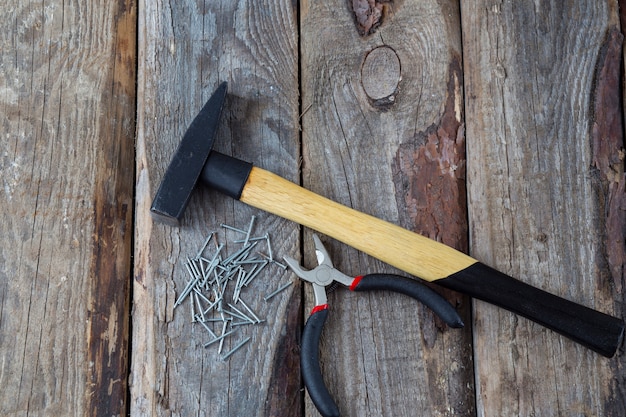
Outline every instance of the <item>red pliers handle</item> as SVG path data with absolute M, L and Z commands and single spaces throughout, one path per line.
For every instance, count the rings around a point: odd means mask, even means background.
M 339 416 L 339 411 L 337 406 L 324 383 L 319 362 L 319 340 L 328 315 L 328 306 L 325 288 L 334 282 L 338 282 L 353 291 L 364 291 L 387 290 L 407 295 L 423 303 L 436 313 L 449 327 L 458 328 L 463 327 L 463 323 L 457 312 L 442 296 L 418 281 L 397 275 L 387 274 L 369 274 L 352 278 L 335 269 L 325 248 L 317 235 L 313 235 L 318 262 L 318 266 L 312 270 L 304 270 L 295 259 L 286 257 L 285 261 L 299 277 L 313 284 L 315 299 L 315 305 L 305 325 L 302 336 L 301 369 L 304 383 L 314 404 L 322 416 L 327 417 Z

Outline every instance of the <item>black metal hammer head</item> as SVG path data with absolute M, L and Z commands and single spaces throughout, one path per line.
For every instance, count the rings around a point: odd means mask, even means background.
M 152 217 L 158 221 L 175 226 L 179 225 L 191 195 L 199 179 L 212 149 L 219 123 L 221 113 L 227 91 L 227 83 L 223 82 L 216 90 L 190 125 L 178 147 L 173 157 L 152 203 L 151 210 Z

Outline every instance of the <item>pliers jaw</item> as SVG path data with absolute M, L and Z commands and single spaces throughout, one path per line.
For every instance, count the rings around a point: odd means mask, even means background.
M 329 254 L 318 235 L 313 233 L 313 237 L 316 254 L 317 259 L 318 263 L 318 267 L 323 266 L 333 269 L 333 265 Z
M 304 270 L 296 260 L 290 257 L 284 257 L 285 261 L 297 276 L 313 285 L 316 307 L 322 306 L 327 304 L 327 297 L 325 287 L 329 286 L 335 281 L 349 287 L 353 284 L 354 279 L 342 273 L 333 267 L 329 254 L 318 236 L 313 234 L 314 241 L 318 266 L 311 270 Z

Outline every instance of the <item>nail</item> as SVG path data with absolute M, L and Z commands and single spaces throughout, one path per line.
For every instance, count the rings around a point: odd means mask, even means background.
M 212 340 L 204 344 L 204 347 L 207 347 L 215 343 L 223 341 L 226 337 L 236 332 L 236 330 L 232 330 L 218 337 L 216 337 Z
M 192 319 L 192 323 L 194 323 L 197 321 L 196 318 L 195 309 L 194 305 L 195 305 L 193 294 L 192 295 L 190 298 L 191 310 Z
M 198 309 L 200 313 L 201 321 L 203 322 L 205 321 L 205 317 L 202 306 L 200 300 L 198 292 L 194 287 L 195 293 L 195 299 Z
M 186 267 L 192 278 L 187 284 L 185 288 L 181 294 L 179 296 L 175 303 L 175 307 L 181 304 L 183 301 L 191 291 L 196 285 L 198 282 L 201 276 L 198 275 L 198 276 L 194 274 L 191 268 L 188 264 L 185 264 Z
M 278 289 L 264 297 L 264 300 L 267 301 L 286 289 L 291 285 L 292 285 L 293 281 L 291 281 L 289 282 L 278 288 Z
M 202 293 L 196 286 L 193 290 L 197 296 L 203 299 L 206 303 L 210 305 L 212 302 L 205 296 Z
M 224 338 L 222 337 L 219 344 L 218 353 L 219 354 L 221 353 L 223 346 L 223 344 Z M 228 323 L 227 321 L 224 321 L 222 331 L 222 335 L 226 334 L 226 330 Z
M 248 342 L 248 341 L 252 338 L 248 337 L 245 339 L 237 345 L 230 351 L 223 356 L 222 355 L 222 360 L 225 361 L 238 350 Z
M 243 247 L 233 254 L 231 255 L 223 261 L 222 260 L 222 264 L 227 265 L 231 263 L 231 262 L 239 257 L 243 254 L 247 255 L 258 242 L 254 242 L 254 243 L 244 245 Z
M 243 316 L 237 313 L 227 310 L 224 309 L 222 312 L 231 316 L 238 319 L 242 320 L 246 320 L 252 323 L 253 323 L 247 316 Z
M 186 297 L 194 286 L 197 281 L 193 278 L 192 280 L 188 282 L 185 288 L 179 296 L 175 303 L 175 307 L 181 304 Z
M 213 236 L 214 234 L 214 232 L 210 232 L 204 243 L 196 256 L 196 258 L 201 258 L 202 254 L 204 251 L 209 242 Z
M 228 303 L 228 306 L 232 309 L 238 314 L 241 316 L 239 317 L 245 320 L 248 320 L 253 323 L 256 322 L 250 318 L 234 306 L 232 304 Z
M 201 274 L 196 261 L 189 258 L 187 258 L 188 263 L 190 267 L 193 271 L 193 275 L 196 276 L 202 276 L 202 274 Z
M 245 235 L 247 232 L 245 231 L 223 223 L 219 225 L 226 229 L 227 229 L 241 233 Z
M 207 269 L 203 272 L 203 276 L 206 279 L 207 276 L 210 275 L 211 271 L 215 269 L 219 263 L 217 260 L 219 255 L 221 251 L 224 246 L 225 245 L 221 244 L 216 248 L 216 252 L 208 263 L 208 265 Z
M 268 261 L 266 260 L 255 258 L 251 258 L 253 259 L 248 259 L 240 261 L 235 262 L 236 265 L 243 265 L 260 264 Z
M 260 320 L 258 316 L 246 305 L 242 299 L 239 299 L 239 301 L 242 305 L 252 316 L 256 321 L 256 323 L 260 323 Z
M 250 222 L 246 236 L 245 243 L 244 241 L 244 246 L 246 246 L 247 245 L 251 235 L 252 230 L 256 216 L 253 215 Z
M 258 236 L 256 237 L 251 237 L 247 240 L 250 242 L 255 241 L 266 240 L 266 236 Z M 234 240 L 233 243 L 244 243 L 245 241 L 245 239 L 242 239 L 238 240 Z
M 265 236 L 266 238 L 269 255 L 270 262 L 272 262 L 274 260 L 273 257 L 271 245 L 270 240 L 269 233 L 266 233 Z
M 202 321 L 200 321 L 200 323 L 208 332 L 213 338 L 215 338 L 217 337 L 213 331 L 209 328 L 207 324 Z M 205 347 L 207 346 L 205 343 Z
M 242 268 L 240 268 L 239 271 L 233 295 L 233 302 L 236 304 L 238 302 L 241 289 L 242 285 L 242 279 L 245 279 L 246 271 Z
M 283 269 L 287 269 L 287 266 L 275 260 L 270 258 L 269 256 L 264 254 L 260 252 L 257 252 L 257 253 L 272 263 L 282 268 Z
M 237 322 L 231 323 L 231 327 L 235 327 L 245 325 L 255 325 L 259 323 L 253 323 L 249 321 L 240 321 L 242 322 Z M 264 320 L 260 322 L 264 322 Z
M 248 286 L 251 282 L 261 271 L 264 268 L 268 265 L 269 261 L 264 261 L 263 263 L 259 264 L 259 266 L 247 279 L 244 284 L 244 286 Z

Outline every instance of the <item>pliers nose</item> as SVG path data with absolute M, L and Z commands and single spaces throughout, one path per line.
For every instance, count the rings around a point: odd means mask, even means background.
M 311 270 L 306 270 L 294 259 L 290 257 L 284 257 L 285 262 L 290 266 L 297 276 L 313 285 L 316 309 L 325 308 L 327 305 L 327 298 L 325 288 L 334 282 L 338 282 L 346 286 L 350 287 L 354 280 L 341 272 L 334 268 L 330 257 L 326 249 L 318 236 L 315 233 L 313 236 L 318 266 Z
M 326 266 L 332 269 L 334 269 L 331 259 L 326 249 L 321 240 L 317 234 L 313 234 L 314 245 L 315 247 L 317 260 L 319 266 Z
M 294 258 L 284 257 L 286 262 L 301 279 L 312 283 L 314 291 L 316 305 L 305 325 L 302 337 L 301 368 L 303 379 L 312 400 L 323 417 L 339 416 L 339 411 L 323 381 L 319 364 L 319 342 L 322 330 L 328 314 L 328 307 L 325 287 L 336 281 L 354 291 L 387 290 L 402 293 L 422 302 L 433 310 L 439 317 L 451 327 L 458 328 L 463 326 L 463 322 L 454 308 L 441 296 L 423 284 L 415 280 L 400 276 L 388 274 L 371 274 L 352 278 L 335 269 L 328 253 L 318 236 L 314 234 L 314 239 L 318 266 L 311 270 L 304 270 Z

